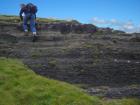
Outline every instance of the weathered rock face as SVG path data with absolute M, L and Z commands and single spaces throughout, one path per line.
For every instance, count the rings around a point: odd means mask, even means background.
M 0 56 L 4 56 L 9 57 L 18 58 L 20 59 L 37 73 L 41 75 L 60 80 L 66 81 L 71 83 L 86 84 L 93 86 L 96 85 L 96 86 L 107 85 L 112 86 L 121 85 L 140 84 L 140 43 L 138 39 L 139 36 L 136 37 L 130 34 L 121 33 L 117 34 L 99 34 L 99 32 L 92 34 L 87 33 L 79 34 L 73 33 L 65 34 L 61 34 L 60 32 L 44 30 L 39 31 L 39 38 L 37 42 L 33 43 L 31 35 L 25 37 L 22 32 L 17 29 L 17 24 L 0 24 Z
M 116 87 L 110 87 L 104 86 L 100 87 L 88 88 L 87 91 L 89 93 L 92 95 L 95 95 L 105 97 L 112 98 L 116 98 L 131 97 L 129 96 L 133 97 L 137 97 L 140 98 L 140 86 L 136 86 L 132 85 L 134 86 L 130 86 Z

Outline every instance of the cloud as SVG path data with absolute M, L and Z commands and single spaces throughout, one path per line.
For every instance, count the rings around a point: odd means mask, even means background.
M 127 22 L 125 23 L 120 26 L 120 31 L 121 29 L 129 33 L 138 32 L 139 34 L 140 30 L 140 25 L 136 25 L 132 22 Z
M 77 20 L 72 17 L 68 17 L 60 18 L 61 17 L 57 18 L 59 17 L 50 16 L 46 18 L 50 19 L 59 20 L 64 20 L 68 21 Z
M 124 30 L 131 31 L 135 29 L 136 28 L 133 23 L 129 22 L 122 24 L 121 28 Z
M 103 19 L 100 19 L 96 17 L 95 16 L 92 20 L 92 22 L 98 25 L 99 23 L 99 25 L 102 24 L 107 24 L 109 22 Z
M 125 22 L 121 21 L 120 21 L 116 19 L 107 20 L 98 18 L 99 17 L 95 17 L 91 19 L 91 23 L 97 25 L 97 26 L 101 26 L 110 27 L 115 29 L 124 31 L 130 33 L 136 32 L 140 32 L 140 25 L 136 25 L 131 21 L 123 21 Z
M 92 23 L 93 23 L 97 25 L 108 25 L 106 24 L 111 25 L 120 25 L 121 24 L 118 20 L 114 19 L 108 20 L 102 19 L 95 17 L 91 19 Z

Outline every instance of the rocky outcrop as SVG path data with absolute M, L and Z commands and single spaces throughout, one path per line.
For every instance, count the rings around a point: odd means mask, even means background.
M 20 59 L 37 73 L 41 75 L 46 76 L 50 78 L 56 79 L 68 82 L 75 84 L 82 84 L 87 85 L 91 87 L 96 86 L 122 86 L 136 84 L 140 85 L 140 43 L 137 34 L 137 37 L 132 34 L 128 34 L 121 32 L 118 33 L 113 31 L 106 31 L 106 34 L 103 34 L 103 31 L 99 30 L 93 31 L 91 35 L 92 26 L 88 25 L 81 25 L 88 28 L 82 28 L 82 31 L 78 32 L 81 28 L 78 29 L 78 31 L 70 31 L 74 28 L 72 27 L 68 33 L 64 32 L 69 29 L 65 23 L 58 30 L 50 25 L 48 27 L 50 28 L 44 30 L 41 28 L 38 33 L 39 33 L 39 38 L 37 42 L 33 43 L 31 35 L 27 36 L 24 36 L 24 33 L 19 30 L 19 26 L 16 24 L 0 24 L 0 56 L 11 57 Z

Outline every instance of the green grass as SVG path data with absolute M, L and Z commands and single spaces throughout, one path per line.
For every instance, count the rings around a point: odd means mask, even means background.
M 78 21 L 74 20 L 69 21 L 65 20 L 58 19 L 48 18 L 37 18 L 37 22 L 42 23 L 54 23 L 52 22 L 59 23 L 80 23 Z M 0 22 L 4 23 L 2 22 L 11 23 L 17 23 L 21 22 L 19 16 L 7 15 L 0 15 Z
M 48 79 L 35 74 L 34 72 L 29 69 L 19 61 L 17 60 L 13 60 L 4 58 L 0 58 L 0 105 L 100 105 L 100 101 L 98 98 L 89 96 L 82 91 L 82 90 L 74 86 L 70 85 L 66 83 Z
M 112 100 L 106 100 L 102 102 L 103 104 L 101 105 L 140 105 L 140 100 L 138 99 L 120 99 L 122 100 L 118 99 L 114 100 L 116 99 Z
M 33 72 L 33 71 L 26 67 L 23 63 L 19 61 L 14 59 L 0 58 L 0 105 L 140 105 L 140 100 L 136 99 L 132 99 L 114 100 L 109 101 L 107 100 L 103 100 L 97 97 L 90 96 L 77 87 L 74 86 L 67 83 L 49 79 L 46 78 L 38 75 Z
M 20 18 L 18 16 L 14 16 L 10 15 L 12 16 L 6 15 L 0 15 L 0 22 L 4 23 L 2 22 L 11 23 L 19 23 L 20 22 Z

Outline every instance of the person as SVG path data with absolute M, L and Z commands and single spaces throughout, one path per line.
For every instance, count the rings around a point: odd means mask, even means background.
M 29 20 L 30 22 L 30 29 L 33 35 L 33 43 L 36 39 L 37 41 L 37 34 L 35 25 L 36 23 L 36 18 L 37 8 L 34 4 L 30 3 L 26 4 L 28 5 L 22 4 L 20 5 L 21 7 L 19 15 L 20 15 L 20 18 L 23 22 L 23 28 L 26 36 L 27 34 L 28 36 L 28 25 L 27 24 Z

